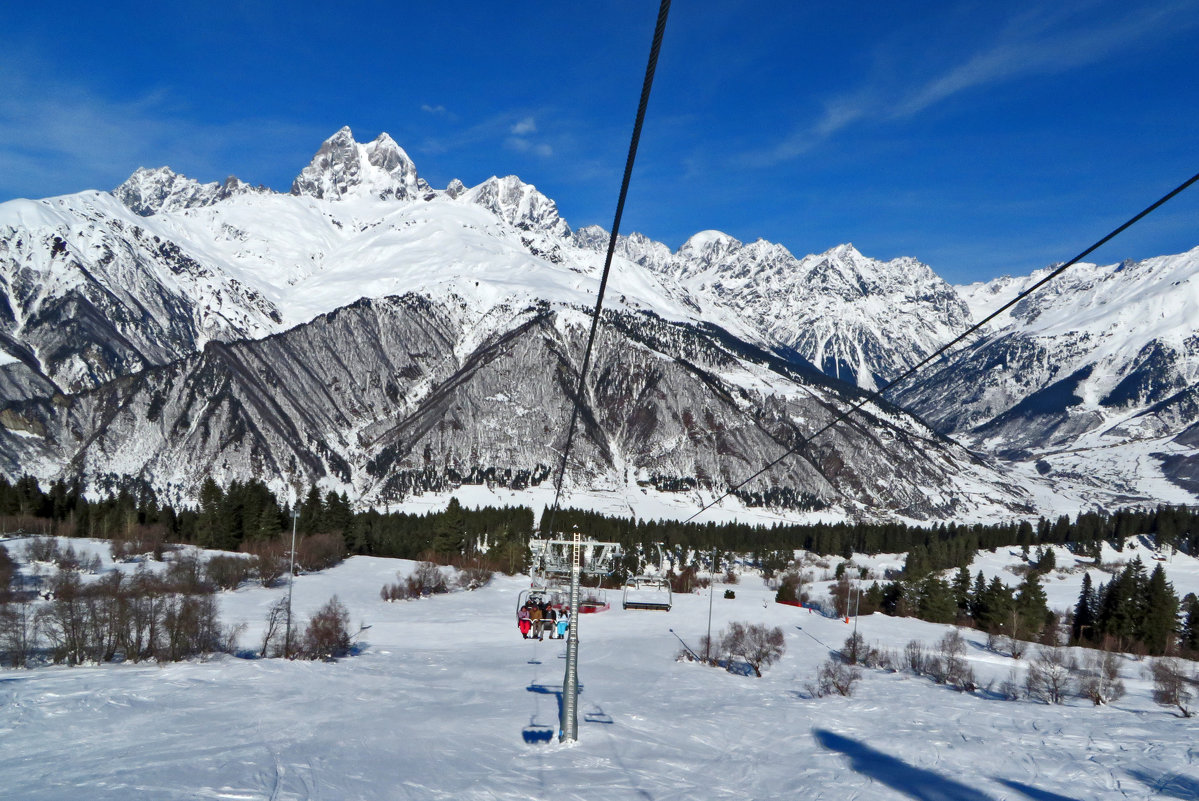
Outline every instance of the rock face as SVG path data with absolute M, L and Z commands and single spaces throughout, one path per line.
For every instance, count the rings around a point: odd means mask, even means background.
M 198 354 L 67 399 L 34 399 L 10 406 L 7 428 L 0 431 L 0 460 L 6 472 L 38 466 L 50 473 L 66 464 L 96 487 L 114 486 L 131 474 L 166 492 L 189 495 L 207 475 L 220 481 L 257 476 L 280 486 L 323 479 L 353 488 L 362 501 L 379 504 L 474 481 L 521 490 L 547 480 L 562 449 L 587 321 L 583 310 L 545 306 L 514 311 L 496 335 L 474 342 L 463 311 L 411 295 L 360 302 L 279 335 L 235 344 L 210 343 Z M 827 382 L 812 383 L 800 369 L 717 330 L 669 322 L 647 313 L 610 312 L 602 325 L 568 475 L 570 486 L 617 492 L 642 489 L 710 496 L 756 473 L 765 455 L 780 455 L 855 399 L 852 389 Z M 970 491 L 984 485 L 1009 511 L 1023 507 L 1024 496 L 970 456 L 893 408 L 870 404 L 851 426 L 830 430 L 747 488 L 743 500 L 798 509 L 837 507 L 939 519 L 965 508 Z
M 493 176 L 464 194 L 465 199 L 491 211 L 498 217 L 519 229 L 527 231 L 536 231 L 560 238 L 569 238 L 572 230 L 560 216 L 556 204 L 533 186 L 522 182 L 515 176 L 497 178 Z

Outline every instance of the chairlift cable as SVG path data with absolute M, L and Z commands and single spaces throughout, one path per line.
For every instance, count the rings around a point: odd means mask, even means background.
M 781 455 L 745 479 L 702 507 L 681 523 L 689 523 L 703 513 L 774 467 L 822 434 L 860 410 L 869 402 L 877 398 L 882 399 L 886 393 L 924 368 L 927 364 L 941 356 L 995 318 L 1079 262 L 1084 258 L 1197 182 L 1199 178 L 1198 172 L 1103 237 L 998 308 L 951 341 L 910 368 L 874 393 L 866 393 L 862 399 L 839 413 L 821 428 L 792 445 Z
M 551 536 L 559 503 L 564 475 L 573 439 L 577 426 L 579 410 L 585 390 L 585 381 L 589 370 L 592 351 L 597 330 L 623 212 L 653 81 L 670 6 L 670 0 L 661 1 L 642 89 L 611 232 L 581 369 L 560 467 L 555 483 L 555 495 L 548 526 Z

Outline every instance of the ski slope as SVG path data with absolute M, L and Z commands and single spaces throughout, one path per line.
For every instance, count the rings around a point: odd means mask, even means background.
M 484 589 L 392 604 L 379 600 L 378 589 L 414 563 L 354 556 L 336 568 L 295 580 L 296 619 L 303 619 L 336 593 L 351 610 L 354 629 L 364 623 L 360 654 L 333 664 L 230 657 L 179 664 L 60 667 L 0 672 L 0 794 L 11 799 L 327 799 L 770 799 L 1083 800 L 1199 797 L 1199 719 L 1184 720 L 1153 704 L 1140 662 L 1121 660 L 1129 695 L 1108 708 L 1073 699 L 1063 706 L 999 700 L 996 693 L 963 694 L 911 675 L 867 670 L 853 697 L 810 698 L 804 686 L 853 626 L 778 603 L 759 577 L 746 575 L 728 600 L 718 583 L 712 605 L 714 634 L 732 620 L 783 626 L 786 656 L 757 679 L 677 660 L 681 638 L 694 647 L 707 628 L 708 594 L 675 595 L 672 612 L 623 611 L 616 590 L 612 610 L 581 619 L 579 741 L 571 746 L 543 738 L 556 732 L 564 643 L 520 640 L 514 621 L 515 600 L 528 579 L 500 576 Z M 253 650 L 268 607 L 287 590 L 245 586 L 219 595 L 223 622 L 248 624 L 240 643 Z M 932 646 L 949 627 L 873 615 L 858 623 L 867 642 L 899 651 L 912 638 Z M 984 688 L 1024 665 L 985 650 L 983 634 L 965 630 L 969 658 Z M 76 550 L 100 552 L 110 570 L 106 543 L 71 540 Z

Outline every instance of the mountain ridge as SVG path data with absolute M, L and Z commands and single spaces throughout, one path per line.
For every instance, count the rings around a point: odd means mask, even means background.
M 599 225 L 572 229 L 552 200 L 515 176 L 490 178 L 472 188 L 455 179 L 443 191 L 428 187 L 405 152 L 387 134 L 361 145 L 345 127 L 326 140 L 286 195 L 232 181 L 204 185 L 168 170 L 140 170 L 110 194 L 88 192 L 44 200 L 0 203 L 0 284 L 8 307 L 0 305 L 0 400 L 10 408 L 54 395 L 72 396 L 233 343 L 271 338 L 368 299 L 417 295 L 455 314 L 454 358 L 461 359 L 511 330 L 524 308 L 553 308 L 555 324 L 592 304 L 609 236 Z M 800 258 L 764 239 L 746 244 L 720 231 L 700 231 L 676 250 L 636 232 L 618 237 L 607 307 L 619 316 L 652 314 L 669 324 L 725 332 L 729 353 L 771 353 L 797 368 L 796 376 L 816 387 L 815 370 L 870 391 L 886 383 L 972 324 L 971 306 L 993 308 L 1036 276 L 955 290 L 917 259 L 870 260 L 850 244 Z M 1072 285 L 1023 302 L 989 328 L 972 352 L 1021 364 L 1026 380 L 1002 393 L 971 394 L 989 375 L 963 357 L 944 362 L 890 398 L 978 451 L 1000 453 L 1021 471 L 1031 450 L 1012 438 L 1016 429 L 1050 408 L 1035 436 L 1065 448 L 1071 437 L 1095 437 L 1077 408 L 1105 398 L 1124 415 L 1103 430 L 1132 442 L 1162 437 L 1173 468 L 1146 467 L 1150 477 L 1187 477 L 1196 448 L 1179 434 L 1192 429 L 1190 339 L 1147 338 L 1141 345 L 1136 370 L 1097 363 L 1085 378 L 1053 388 L 1068 363 L 1081 370 L 1097 337 L 1071 336 L 1059 323 L 1072 292 L 1101 292 L 1092 314 L 1115 306 L 1126 280 L 1165 269 L 1129 263 L 1116 270 L 1086 266 Z M 1160 492 L 1113 467 L 1110 476 L 1122 497 L 1153 497 Z M 1109 381 L 1101 398 L 1073 402 L 1076 389 Z M 1189 262 L 1175 266 L 1180 282 L 1199 271 Z M 1076 470 L 1055 457 L 1054 479 Z M 1073 347 L 1078 358 L 1062 358 L 1062 345 Z M 333 477 L 340 469 L 329 463 L 320 468 Z

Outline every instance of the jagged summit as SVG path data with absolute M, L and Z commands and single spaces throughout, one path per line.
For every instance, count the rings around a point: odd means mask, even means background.
M 254 187 L 244 183 L 234 176 L 230 176 L 223 182 L 215 182 L 204 184 L 175 172 L 167 166 L 151 169 L 140 167 L 123 183 L 111 193 L 129 209 L 142 216 L 150 216 L 158 213 L 207 206 L 236 195 L 251 193 L 265 193 L 270 191 L 262 186 Z
M 477 186 L 459 193 L 464 199 L 487 209 L 514 226 L 523 230 L 534 230 L 564 238 L 571 237 L 571 228 L 559 214 L 556 203 L 530 184 L 524 183 L 518 176 L 510 175 L 502 178 L 493 176 Z
M 323 143 L 308 166 L 304 168 L 292 183 L 291 194 L 332 200 L 358 196 L 405 200 L 419 199 L 430 193 L 432 188 L 417 174 L 415 165 L 404 150 L 386 133 L 381 133 L 373 142 L 364 145 L 355 141 L 351 129 L 346 125 Z

